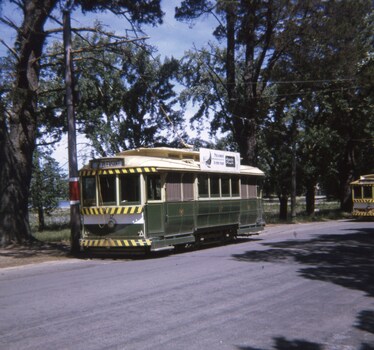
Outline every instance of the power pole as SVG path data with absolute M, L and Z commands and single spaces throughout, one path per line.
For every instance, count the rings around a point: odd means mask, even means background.
M 63 11 L 63 37 L 64 45 L 65 67 L 66 106 L 67 110 L 68 126 L 68 150 L 69 172 L 70 207 L 71 242 L 71 251 L 74 255 L 80 251 L 80 247 L 79 243 L 81 227 L 80 218 L 80 206 L 79 181 L 77 160 L 76 134 L 74 108 L 73 91 L 73 68 L 71 56 L 71 26 L 70 21 L 71 1 L 67 1 L 66 7 Z
M 297 166 L 296 153 L 296 149 L 297 125 L 296 118 L 297 117 L 293 116 L 292 123 L 292 154 L 291 175 L 291 219 L 294 224 L 296 220 L 296 175 Z

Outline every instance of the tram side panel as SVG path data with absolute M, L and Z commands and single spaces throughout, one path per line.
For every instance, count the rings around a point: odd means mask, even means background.
M 162 202 L 164 203 L 147 203 L 145 206 L 145 219 L 146 237 L 152 241 L 151 250 L 156 250 L 172 248 L 176 245 L 183 244 L 194 243 L 195 239 L 193 235 L 194 227 L 194 214 L 193 203 L 189 202 L 169 203 Z
M 197 225 L 196 229 L 201 231 L 206 230 L 210 228 L 214 228 L 228 226 L 236 225 L 238 224 L 240 209 L 240 200 L 203 200 L 196 203 L 197 210 L 196 208 L 197 218 L 196 216 Z
M 190 234 L 194 232 L 195 228 L 195 207 L 194 202 L 190 201 L 189 202 L 185 202 L 165 203 L 165 235 L 184 234 Z

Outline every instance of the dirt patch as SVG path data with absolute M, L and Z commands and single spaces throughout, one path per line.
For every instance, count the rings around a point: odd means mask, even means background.
M 71 258 L 70 252 L 70 248 L 68 244 L 61 243 L 55 244 L 52 243 L 48 244 L 34 244 L 25 246 L 15 245 L 11 245 L 4 248 L 0 248 L 0 268 L 13 267 L 45 262 L 58 260 L 67 259 Z

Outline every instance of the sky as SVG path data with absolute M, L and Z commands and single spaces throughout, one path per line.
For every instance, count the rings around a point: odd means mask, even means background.
M 157 55 L 179 58 L 183 56 L 184 52 L 195 47 L 199 48 L 207 44 L 209 40 L 213 40 L 212 33 L 217 23 L 207 18 L 197 21 L 192 27 L 188 24 L 179 22 L 174 19 L 174 9 L 180 2 L 180 0 L 161 0 L 161 6 L 162 10 L 165 14 L 162 25 L 157 27 L 147 26 L 143 27 L 144 32 L 149 38 L 146 42 L 158 49 Z M 108 31 L 114 31 L 119 34 L 125 34 L 126 24 L 122 18 L 117 17 L 110 13 L 100 13 L 83 15 L 79 12 L 75 12 L 72 16 L 71 22 L 73 27 L 87 26 L 98 20 L 105 25 Z M 58 146 L 55 155 L 62 167 L 67 168 L 68 159 L 67 156 L 67 142 L 65 136 Z M 6 16 L 16 23 L 20 22 L 22 18 L 21 14 L 14 9 L 14 5 L 5 4 L 2 8 L 2 16 Z M 15 38 L 15 32 L 0 22 L 0 37 L 12 48 Z M 86 141 L 82 135 L 78 135 L 77 146 L 78 158 L 81 166 L 82 158 L 89 156 L 91 152 L 87 147 Z M 4 56 L 8 53 L 6 47 L 0 43 L 0 57 Z M 193 114 L 193 107 L 186 114 L 186 120 Z M 202 135 L 202 139 L 209 140 L 208 129 L 206 133 Z M 57 26 L 54 22 L 46 25 L 53 29 Z M 193 131 L 188 131 L 190 137 L 194 137 Z M 61 40 L 61 37 L 55 36 L 53 39 Z

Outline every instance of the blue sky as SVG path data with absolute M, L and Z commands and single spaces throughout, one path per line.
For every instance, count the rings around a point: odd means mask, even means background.
M 184 51 L 194 47 L 192 46 L 201 47 L 213 38 L 211 34 L 216 24 L 213 20 L 206 18 L 203 21 L 199 20 L 196 24 L 191 27 L 188 24 L 179 22 L 174 19 L 174 8 L 181 2 L 174 0 L 163 0 L 161 3 L 162 9 L 165 13 L 164 22 L 161 26 L 155 27 L 147 26 L 143 27 L 145 33 L 149 36 L 148 43 L 155 46 L 159 51 L 162 56 L 172 56 L 179 58 L 183 56 Z M 72 15 L 72 26 L 78 27 L 82 25 L 86 26 L 98 20 L 104 24 L 108 30 L 123 34 L 128 27 L 121 17 L 117 17 L 110 13 L 91 13 L 84 16 L 78 11 Z M 2 7 L 2 15 L 19 24 L 22 18 L 20 12 L 16 10 L 14 5 L 8 4 L 6 0 Z M 9 46 L 13 47 L 16 32 L 0 22 L 0 38 L 4 40 Z M 6 47 L 0 43 L 0 56 L 6 55 L 7 51 Z M 49 23 L 47 27 L 57 27 L 56 23 Z M 57 35 L 52 39 L 61 40 L 61 37 Z

